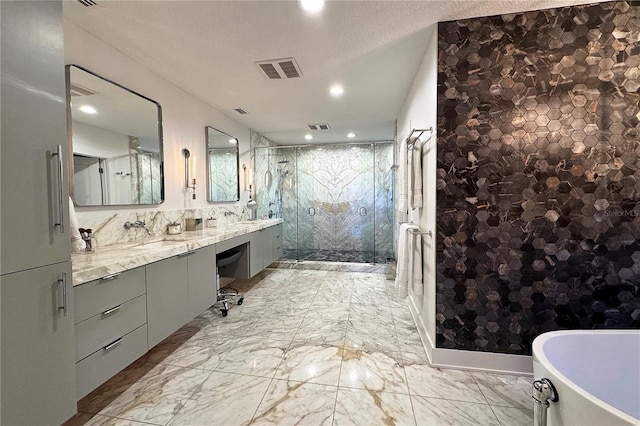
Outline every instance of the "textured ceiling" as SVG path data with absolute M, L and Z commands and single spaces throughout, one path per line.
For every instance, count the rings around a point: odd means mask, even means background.
M 310 15 L 303 12 L 296 1 L 98 1 L 98 6 L 86 7 L 75 1 L 64 1 L 65 18 L 114 47 L 167 80 L 280 144 L 306 143 L 307 123 L 329 123 L 331 131 L 314 131 L 314 142 L 344 142 L 348 131 L 356 132 L 356 141 L 392 140 L 394 136 L 395 120 L 407 94 L 426 47 L 426 28 L 434 22 L 595 2 L 582 0 L 440 1 L 329 1 L 320 15 Z M 268 80 L 255 65 L 256 61 L 294 56 L 303 73 L 301 78 L 286 80 Z M 344 85 L 345 95 L 334 99 L 327 92 L 335 82 Z M 247 115 L 236 114 L 235 107 L 247 110 Z

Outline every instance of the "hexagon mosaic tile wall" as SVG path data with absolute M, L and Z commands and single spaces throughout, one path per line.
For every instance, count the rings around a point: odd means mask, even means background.
M 440 23 L 438 70 L 437 268 L 437 347 L 531 355 L 531 342 L 540 333 L 560 329 L 599 328 L 640 328 L 640 2 L 621 1 Z

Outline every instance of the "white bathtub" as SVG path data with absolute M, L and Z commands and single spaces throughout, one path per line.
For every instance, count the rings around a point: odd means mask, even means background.
M 557 390 L 558 401 L 550 404 L 547 414 L 547 425 L 552 426 L 589 426 L 640 425 L 640 330 L 573 330 L 549 332 L 538 336 L 533 343 L 534 380 L 548 378 Z

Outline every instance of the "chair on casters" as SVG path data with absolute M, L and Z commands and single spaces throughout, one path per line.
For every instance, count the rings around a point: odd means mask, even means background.
M 242 305 L 244 297 L 237 289 L 225 287 L 225 291 L 221 291 L 219 275 L 217 272 L 216 279 L 217 302 L 222 303 L 221 315 L 226 317 L 230 307 L 228 299 L 237 299 L 237 305 Z M 225 252 L 218 255 L 217 262 L 217 271 L 219 267 L 228 265 L 234 262 L 240 258 L 242 254 L 242 252 L 232 251 L 230 252 Z

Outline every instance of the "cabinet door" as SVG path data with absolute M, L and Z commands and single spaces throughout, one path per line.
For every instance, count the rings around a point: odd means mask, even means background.
M 249 250 L 249 278 L 254 276 L 263 270 L 263 259 L 262 255 L 263 245 L 263 230 L 258 231 L 250 233 Z
M 262 253 L 263 269 L 265 268 L 273 262 L 273 240 L 272 242 L 273 236 L 272 227 L 270 227 L 262 230 Z
M 2 423 L 9 425 L 61 424 L 76 413 L 76 390 L 74 348 L 74 322 L 71 280 L 71 266 L 69 262 L 58 264 L 0 276 L 1 322 L 2 345 L 1 350 L 1 403 Z M 66 315 L 58 308 L 64 304 L 64 282 L 59 281 L 66 273 Z
M 70 260 L 70 236 L 68 228 L 68 195 L 66 171 L 67 154 L 65 85 L 61 2 L 1 2 L 1 57 L 2 65 L 1 88 L 1 189 L 1 249 L 0 273 L 5 274 Z M 59 144 L 62 150 L 58 155 L 52 155 Z M 60 222 L 64 225 L 64 232 L 55 224 Z
M 188 263 L 188 301 L 189 317 L 194 318 L 214 304 L 217 299 L 216 286 L 215 282 L 216 278 L 216 259 L 215 246 L 209 246 L 200 249 L 187 257 Z
M 146 266 L 147 298 L 148 345 L 150 349 L 170 335 L 191 319 L 188 313 L 187 269 L 188 263 L 188 257 L 175 257 L 160 261 Z

